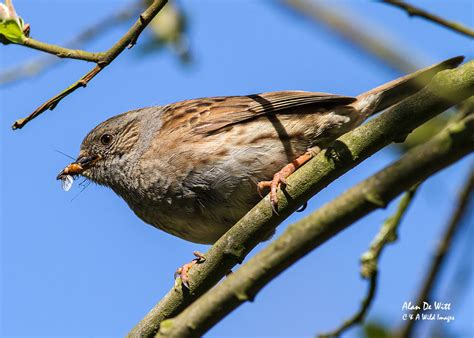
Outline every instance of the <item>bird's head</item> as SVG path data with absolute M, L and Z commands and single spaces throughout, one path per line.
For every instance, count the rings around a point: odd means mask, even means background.
M 138 116 L 136 112 L 129 112 L 111 118 L 103 122 L 89 132 L 82 142 L 79 155 L 76 160 L 67 166 L 58 174 L 57 179 L 62 180 L 69 176 L 74 176 L 81 175 L 97 183 L 110 186 L 113 186 L 114 182 L 122 178 L 122 176 L 133 163 L 131 160 L 140 135 L 140 125 Z

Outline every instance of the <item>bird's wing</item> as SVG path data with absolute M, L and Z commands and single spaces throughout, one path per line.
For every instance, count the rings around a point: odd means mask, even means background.
M 283 113 L 295 113 L 299 112 L 296 108 L 312 105 L 316 108 L 322 108 L 327 109 L 339 105 L 345 105 L 356 101 L 357 98 L 325 93 L 297 91 L 280 91 L 244 96 L 234 96 L 216 97 L 196 99 L 178 102 L 165 107 L 162 117 L 162 130 L 175 130 L 181 126 L 188 126 L 198 133 L 214 133 L 226 127 L 239 123 L 245 122 L 263 115 L 269 115 Z M 303 110 L 300 112 L 308 112 L 308 110 Z

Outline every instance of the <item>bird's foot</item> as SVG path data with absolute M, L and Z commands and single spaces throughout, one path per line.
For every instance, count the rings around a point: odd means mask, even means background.
M 189 278 L 188 273 L 191 268 L 196 264 L 203 263 L 206 259 L 204 255 L 198 251 L 194 251 L 193 253 L 196 258 L 194 259 L 190 262 L 186 264 L 177 269 L 174 275 L 175 280 L 178 276 L 180 278 L 183 285 L 188 289 L 189 289 Z
M 257 186 L 257 190 L 260 196 L 263 198 L 263 190 L 266 188 L 270 188 L 270 200 L 272 209 L 275 214 L 278 214 L 278 203 L 277 190 L 282 184 L 287 186 L 286 177 L 290 176 L 284 176 L 283 169 L 274 175 L 272 181 L 262 181 L 258 182 Z
M 286 179 L 300 167 L 314 156 L 314 151 L 308 151 L 291 162 L 284 167 L 278 172 L 274 175 L 272 181 L 261 181 L 257 183 L 257 190 L 260 196 L 263 198 L 263 190 L 266 188 L 270 188 L 270 200 L 273 212 L 278 215 L 278 200 L 277 193 L 278 189 L 282 184 L 287 185 Z

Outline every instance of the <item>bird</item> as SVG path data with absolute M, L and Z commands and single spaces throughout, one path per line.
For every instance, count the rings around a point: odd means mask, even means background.
M 265 189 L 270 189 L 270 201 L 274 212 L 278 212 L 277 190 L 286 183 L 286 178 L 320 151 L 326 148 L 340 136 L 354 129 L 371 116 L 397 103 L 420 90 L 440 71 L 457 67 L 463 60 L 462 56 L 452 58 L 389 82 L 355 97 L 318 92 L 294 91 L 277 91 L 251 95 L 210 97 L 186 100 L 162 106 L 154 106 L 133 110 L 110 118 L 92 129 L 83 140 L 77 159 L 59 172 L 57 179 L 64 180 L 81 175 L 100 185 L 107 186 L 124 199 L 133 212 L 146 223 L 188 241 L 204 244 L 212 244 L 257 203 Z

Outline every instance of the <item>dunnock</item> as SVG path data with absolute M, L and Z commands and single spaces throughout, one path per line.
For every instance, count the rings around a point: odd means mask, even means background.
M 367 117 L 396 103 L 419 90 L 439 71 L 455 67 L 462 62 L 463 57 L 456 57 L 385 84 L 357 97 L 350 97 L 316 92 L 286 91 L 265 93 L 256 95 L 203 98 L 183 101 L 163 106 L 138 109 L 110 118 L 93 129 L 84 139 L 77 160 L 58 174 L 58 179 L 65 179 L 75 175 L 82 175 L 97 183 L 111 188 L 126 201 L 135 214 L 145 222 L 176 236 L 196 243 L 213 243 L 259 201 L 257 189 L 271 187 L 271 202 L 276 212 L 278 202 L 276 196 L 277 188 L 297 168 L 341 135 L 361 124 Z

